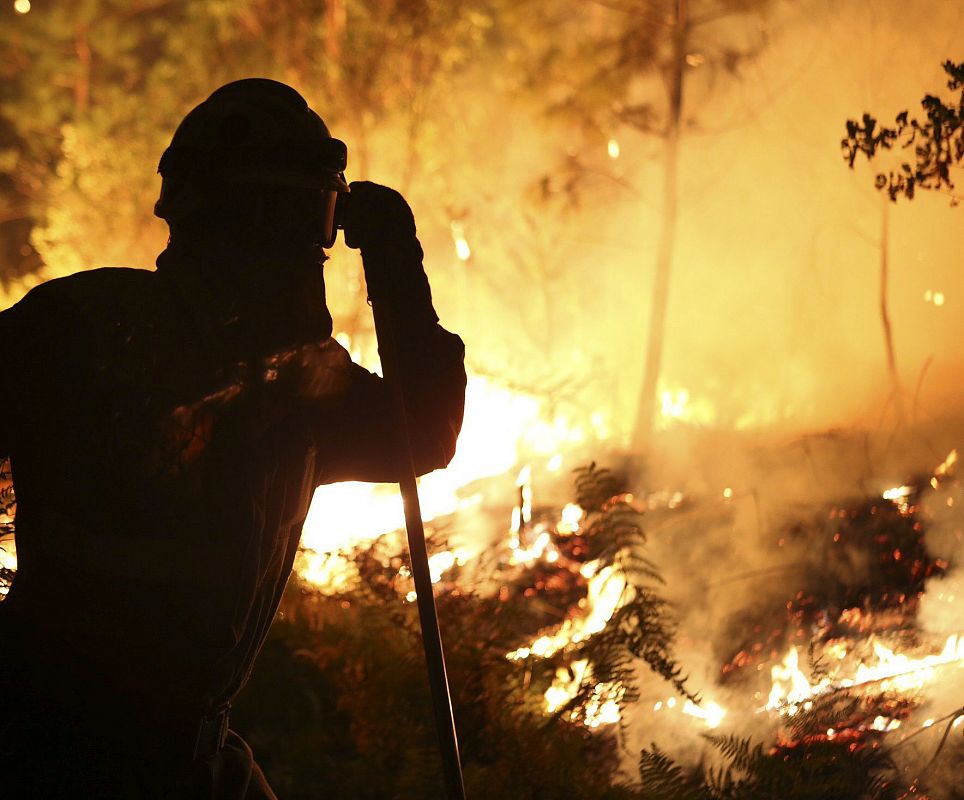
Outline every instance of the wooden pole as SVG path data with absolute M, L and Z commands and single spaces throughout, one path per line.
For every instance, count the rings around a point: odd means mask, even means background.
M 372 300 L 376 336 L 385 381 L 390 393 L 396 442 L 396 463 L 398 467 L 398 478 L 402 499 L 424 648 L 447 800 L 465 800 L 457 737 L 429 566 L 423 523 L 420 510 L 415 471 L 400 373 L 396 340 L 390 309 L 385 302 Z

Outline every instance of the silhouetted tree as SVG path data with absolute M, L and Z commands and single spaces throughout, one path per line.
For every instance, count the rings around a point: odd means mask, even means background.
M 930 93 L 921 100 L 924 118 L 911 117 L 906 110 L 897 115 L 893 127 L 880 125 L 874 116 L 865 111 L 860 120 L 850 119 L 846 122 L 846 136 L 840 141 L 844 158 L 852 169 L 858 155 L 862 153 L 870 162 L 882 152 L 895 149 L 913 150 L 913 160 L 902 161 L 897 168 L 878 173 L 875 178 L 876 189 L 887 192 L 892 202 L 902 195 L 912 200 L 917 189 L 948 192 L 954 204 L 959 201 L 950 170 L 964 165 L 964 62 L 956 63 L 949 60 L 943 63 L 943 68 L 948 77 L 947 86 L 950 91 L 959 93 L 957 97 L 946 102 Z
M 926 95 L 921 102 L 925 119 L 911 118 L 907 110 L 896 115 L 894 127 L 880 125 L 875 117 L 865 111 L 860 120 L 848 119 L 846 123 L 846 135 L 841 141 L 843 157 L 852 170 L 860 153 L 872 162 L 882 151 L 913 150 L 913 162 L 904 159 L 897 167 L 876 173 L 874 185 L 894 203 L 900 195 L 912 200 L 918 188 L 950 193 L 952 205 L 959 202 L 951 175 L 951 168 L 959 168 L 964 158 L 964 62 L 957 64 L 949 60 L 942 65 L 948 77 L 948 90 L 959 92 L 957 99 L 946 102 L 933 95 Z M 893 396 L 899 421 L 904 417 L 902 395 L 888 305 L 889 267 L 889 211 L 886 198 L 881 208 L 879 279 L 879 309 Z
M 763 15 L 770 4 L 769 0 L 607 0 L 590 5 L 580 14 L 554 17 L 547 11 L 539 18 L 541 26 L 554 26 L 559 40 L 574 43 L 548 48 L 538 64 L 545 66 L 539 76 L 554 75 L 552 110 L 578 122 L 587 136 L 605 140 L 611 131 L 624 127 L 660 141 L 662 178 L 659 225 L 642 382 L 633 434 L 633 450 L 640 454 L 645 448 L 653 426 L 662 359 L 679 205 L 678 177 L 681 141 L 687 130 L 697 126 L 696 114 L 687 111 L 686 96 L 690 78 L 697 69 L 713 75 L 738 76 L 741 65 L 761 52 L 766 40 L 762 29 L 751 46 L 740 41 L 745 29 L 733 28 L 734 19 Z M 579 155 L 567 154 L 566 163 L 554 178 L 559 191 L 572 191 L 588 168 Z

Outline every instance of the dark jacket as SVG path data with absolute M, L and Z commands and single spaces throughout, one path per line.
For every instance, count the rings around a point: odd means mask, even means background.
M 231 700 L 246 680 L 275 613 L 290 572 L 314 486 L 342 480 L 389 481 L 394 478 L 390 401 L 382 379 L 357 366 L 333 339 L 322 288 L 316 318 L 281 335 L 237 332 L 239 322 L 213 297 L 192 257 L 171 249 L 159 258 L 157 271 L 107 268 L 47 282 L 0 316 L 5 375 L 0 407 L 0 449 L 10 454 L 16 494 L 18 571 L 9 596 L 0 606 L 0 660 L 14 665 L 41 702 L 100 733 L 120 732 L 132 751 L 192 749 L 199 720 Z M 444 466 L 451 459 L 461 422 L 465 383 L 462 342 L 438 325 L 416 251 L 404 255 L 395 313 L 416 467 L 420 474 Z

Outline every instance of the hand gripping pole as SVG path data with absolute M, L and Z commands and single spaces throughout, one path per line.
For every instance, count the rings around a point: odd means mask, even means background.
M 457 738 L 430 572 L 423 523 L 421 516 L 412 451 L 399 366 L 397 343 L 390 308 L 385 300 L 372 300 L 376 336 L 385 382 L 390 394 L 395 435 L 398 478 L 402 499 L 424 649 L 442 765 L 447 800 L 465 800 Z

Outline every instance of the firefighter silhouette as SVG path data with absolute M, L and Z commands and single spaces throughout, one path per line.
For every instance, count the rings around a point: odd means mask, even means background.
M 274 798 L 247 745 L 228 728 L 228 708 L 249 675 L 288 580 L 314 486 L 344 480 L 380 481 L 394 479 L 388 393 L 381 379 L 363 369 L 332 339 L 322 266 L 340 221 L 349 246 L 361 249 L 369 295 L 387 301 L 396 331 L 416 467 L 423 474 L 450 461 L 461 422 L 465 382 L 462 341 L 438 326 L 411 211 L 399 193 L 374 183 L 345 183 L 346 150 L 294 89 L 271 80 L 246 79 L 222 87 L 187 115 L 159 163 L 163 186 L 154 212 L 169 223 L 171 237 L 154 270 L 106 268 L 48 281 L 0 315 L 0 329 L 7 359 L 0 425 L 0 449 L 10 456 L 16 494 L 18 571 L 8 597 L 0 606 L 0 784 L 3 797 Z

